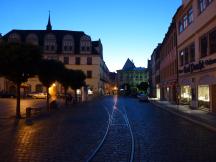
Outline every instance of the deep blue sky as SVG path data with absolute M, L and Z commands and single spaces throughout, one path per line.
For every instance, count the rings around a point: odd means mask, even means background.
M 45 29 L 48 17 L 48 11 L 51 10 L 51 18 L 53 29 L 82 31 L 91 36 L 92 40 L 97 40 L 100 38 L 102 42 L 104 50 L 104 59 L 111 72 L 122 68 L 127 58 L 129 58 L 133 60 L 136 66 L 147 67 L 147 60 L 158 43 L 162 41 L 174 14 L 176 10 L 181 4 L 181 0 L 1 0 L 0 3 L 1 12 L 0 17 L 0 33 L 5 34 L 13 29 Z

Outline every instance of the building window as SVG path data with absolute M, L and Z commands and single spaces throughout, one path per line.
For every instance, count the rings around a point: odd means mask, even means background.
M 182 21 L 180 21 L 179 24 L 179 33 L 183 32 L 184 29 Z
M 179 23 L 179 33 L 183 32 L 193 21 L 193 10 L 191 6 L 189 9 L 180 20 Z
M 193 21 L 193 11 L 192 7 L 191 7 L 188 12 L 188 22 L 190 25 Z
M 45 52 L 49 52 L 53 53 L 56 52 L 57 48 L 57 44 L 55 35 L 51 34 L 49 34 L 45 36 L 44 45 Z
M 213 30 L 213 31 L 209 33 L 209 42 L 210 54 L 216 53 L 216 29 Z
M 194 43 L 190 45 L 189 49 L 190 51 L 189 50 L 190 56 L 190 62 L 194 62 L 195 60 L 195 44 Z
M 185 54 L 184 52 L 185 60 L 185 64 L 188 64 L 189 62 L 189 57 L 188 48 L 185 48 Z
M 87 78 L 92 78 L 92 71 L 87 71 Z
M 64 64 L 69 64 L 69 57 L 64 57 Z
M 181 51 L 180 54 L 180 65 L 183 66 L 184 64 L 184 51 Z
M 92 65 L 92 57 L 87 57 L 87 65 Z
M 199 10 L 201 14 L 213 0 L 198 0 L 199 2 Z
M 72 35 L 65 35 L 63 38 L 62 43 L 62 47 L 63 53 L 65 53 L 70 54 L 74 52 L 73 49 L 74 43 L 74 39 Z
M 200 40 L 200 46 L 201 58 L 207 56 L 208 50 L 208 40 L 207 36 L 203 36 Z
M 183 21 L 183 26 L 185 30 L 188 25 L 188 18 L 187 13 L 185 16 L 184 14 Z
M 75 59 L 75 63 L 76 65 L 80 65 L 80 57 L 76 57 Z

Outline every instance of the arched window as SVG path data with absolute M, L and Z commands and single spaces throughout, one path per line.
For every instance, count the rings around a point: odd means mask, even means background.
M 66 35 L 63 37 L 62 44 L 62 49 L 63 53 L 74 53 L 74 40 L 72 35 Z
M 8 42 L 18 43 L 22 42 L 21 41 L 20 35 L 16 33 L 11 33 L 13 34 L 10 34 L 8 38 Z
M 85 35 L 86 36 L 82 36 L 80 42 L 80 53 L 84 53 L 89 54 L 91 53 L 92 44 L 91 46 L 91 38 L 89 36 Z
M 47 34 L 45 37 L 44 44 L 44 51 L 47 53 L 55 53 L 57 49 L 57 46 L 56 39 L 55 35 L 51 34 Z
M 37 35 L 33 34 L 29 34 L 26 38 L 26 43 L 28 43 L 34 45 L 38 45 L 39 43 L 38 44 L 38 39 Z

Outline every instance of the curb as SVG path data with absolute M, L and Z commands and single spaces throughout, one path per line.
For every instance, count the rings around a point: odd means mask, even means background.
M 176 110 L 173 110 L 165 108 L 161 105 L 150 100 L 150 103 L 154 104 L 156 107 L 164 110 L 168 112 L 178 116 L 188 121 L 203 127 L 211 131 L 216 132 L 216 127 L 209 124 L 203 121 L 200 120 L 202 119 L 194 119 L 197 118 L 192 116 L 181 112 L 177 112 Z

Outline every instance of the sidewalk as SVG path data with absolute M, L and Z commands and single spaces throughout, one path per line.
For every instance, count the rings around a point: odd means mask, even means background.
M 207 127 L 205 128 L 209 129 L 213 131 L 216 131 L 216 115 L 210 112 L 208 112 L 201 110 L 194 110 L 190 109 L 188 105 L 176 105 L 172 104 L 167 101 L 161 101 L 153 98 L 149 98 L 150 102 L 159 107 L 163 109 L 181 117 L 185 119 L 195 123 L 202 126 Z

